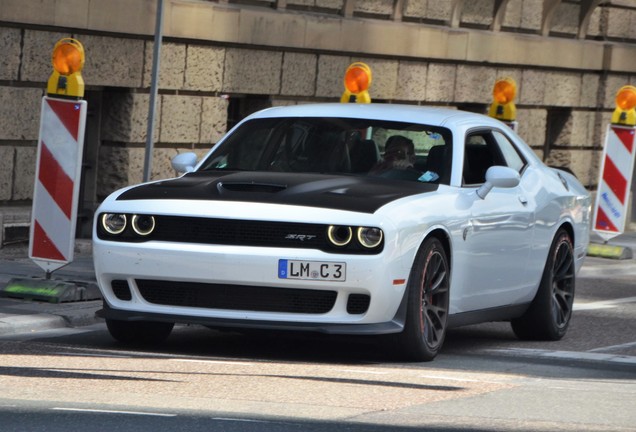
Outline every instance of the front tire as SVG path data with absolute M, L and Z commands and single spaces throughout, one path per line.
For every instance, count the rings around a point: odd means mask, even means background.
M 166 340 L 174 327 L 174 323 L 155 322 L 147 321 L 126 321 L 106 319 L 106 325 L 111 336 L 119 342 L 127 344 L 136 344 L 151 345 L 160 343 Z
M 567 231 L 561 228 L 557 233 L 550 249 L 541 281 L 536 295 L 527 312 L 521 317 L 510 322 L 514 332 L 520 339 L 529 340 L 546 340 L 551 341 L 560 340 L 566 333 L 571 319 L 575 288 L 575 266 L 573 246 L 571 238 Z
M 407 289 L 407 310 L 404 331 L 397 336 L 398 348 L 405 358 L 412 361 L 430 361 L 435 358 L 442 346 L 446 335 L 449 306 L 450 272 L 445 250 L 440 240 L 434 237 L 430 237 L 424 241 L 417 254 L 410 274 Z

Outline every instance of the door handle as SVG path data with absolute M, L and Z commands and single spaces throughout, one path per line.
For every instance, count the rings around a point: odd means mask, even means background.
M 521 204 L 525 206 L 526 205 L 528 204 L 528 199 L 524 196 L 519 196 L 518 198 Z

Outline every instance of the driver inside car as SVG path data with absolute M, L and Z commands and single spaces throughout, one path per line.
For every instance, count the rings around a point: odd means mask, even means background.
M 416 180 L 421 176 L 421 172 L 416 170 L 414 166 L 416 160 L 414 143 L 411 139 L 398 135 L 388 137 L 385 147 L 385 151 L 382 160 L 372 169 L 371 174 L 377 175 L 388 178 L 407 180 Z

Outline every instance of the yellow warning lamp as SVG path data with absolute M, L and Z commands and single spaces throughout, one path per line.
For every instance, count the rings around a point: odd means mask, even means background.
M 629 85 L 627 85 L 620 88 L 615 98 L 616 108 L 612 115 L 611 124 L 630 126 L 636 126 L 636 87 Z
M 371 99 L 368 90 L 372 81 L 372 74 L 369 66 L 361 62 L 355 62 L 347 68 L 344 78 L 344 82 L 345 90 L 341 98 L 342 103 L 356 102 L 357 103 L 370 103 Z
M 84 97 L 84 81 L 81 72 L 85 61 L 84 48 L 80 42 L 71 38 L 65 38 L 58 41 L 54 47 L 52 57 L 53 72 L 48 80 L 47 91 L 48 95 L 59 95 L 80 98 Z
M 494 100 L 489 109 L 489 116 L 506 122 L 512 122 L 516 120 L 516 107 L 513 101 L 516 96 L 517 89 L 516 82 L 511 78 L 508 77 L 497 80 L 493 89 L 493 98 Z

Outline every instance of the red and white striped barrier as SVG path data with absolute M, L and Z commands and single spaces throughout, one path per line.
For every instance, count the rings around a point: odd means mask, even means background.
M 635 141 L 636 128 L 624 126 L 610 125 L 607 132 L 602 164 L 600 174 L 595 208 L 593 229 L 606 241 L 624 232 L 629 201 L 629 194 L 636 150 Z
M 42 103 L 39 141 L 38 145 L 30 238 L 29 257 L 48 273 L 64 266 L 73 260 L 76 221 L 87 105 L 86 101 L 76 101 L 53 98 L 44 96 Z

